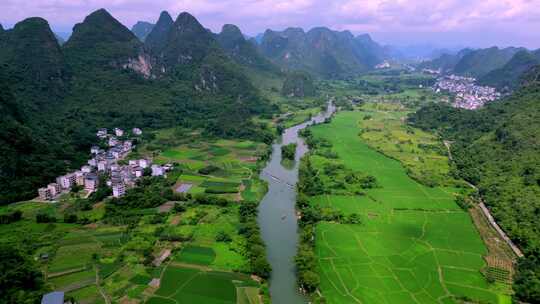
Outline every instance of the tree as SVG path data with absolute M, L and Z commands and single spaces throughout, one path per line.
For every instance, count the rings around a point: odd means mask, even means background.
M 265 256 L 257 256 L 252 262 L 252 268 L 254 273 L 259 276 L 266 279 L 269 278 L 271 271 L 271 267 L 267 261 Z
M 78 218 L 76 214 L 65 213 L 64 216 L 64 223 L 76 223 L 78 220 Z
M 217 242 L 227 242 L 227 243 L 232 241 L 232 239 L 229 234 L 228 234 L 224 231 L 219 231 L 216 236 L 215 239 Z
M 0 245 L 0 287 L 0 303 L 19 303 L 23 304 L 38 303 L 42 294 L 46 291 L 44 285 L 42 274 L 29 256 L 17 248 L 9 247 L 5 245 Z
M 318 274 L 310 270 L 306 270 L 308 271 L 305 271 L 300 274 L 300 278 L 302 286 L 309 292 L 311 292 L 315 291 L 318 287 L 320 283 L 320 278 Z

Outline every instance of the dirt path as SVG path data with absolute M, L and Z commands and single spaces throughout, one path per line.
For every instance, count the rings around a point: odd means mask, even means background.
M 101 287 L 100 285 L 98 267 L 96 266 L 94 266 L 96 277 L 95 283 L 98 290 L 105 301 L 106 304 L 111 304 L 109 297 L 108 297 L 105 292 Z

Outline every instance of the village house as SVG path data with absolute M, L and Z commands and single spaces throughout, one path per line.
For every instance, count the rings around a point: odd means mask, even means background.
M 117 197 L 116 198 L 123 196 L 125 193 L 125 185 L 120 182 L 121 183 L 114 183 L 112 186 L 113 193 L 113 197 Z
M 136 178 L 139 178 L 143 176 L 144 172 L 144 171 L 141 167 L 137 166 L 136 167 L 132 167 L 133 172 Z
M 60 194 L 62 190 L 60 185 L 56 183 L 49 183 L 47 187 L 50 191 L 52 196 L 54 197 Z
M 55 292 L 48 293 L 42 296 L 41 304 L 64 304 L 64 292 L 58 291 L 53 291 Z
M 100 172 L 107 171 L 109 167 L 109 166 L 108 162 L 105 160 L 100 160 L 97 165 L 98 171 L 102 171 Z
M 84 173 L 81 171 L 76 171 L 75 173 L 76 181 L 76 185 L 80 186 L 84 186 Z
M 116 136 L 120 137 L 124 135 L 124 131 L 122 129 L 118 128 L 114 128 L 114 132 Z
M 90 166 L 84 165 L 86 166 L 82 166 L 81 168 L 81 172 L 85 173 L 89 173 L 92 172 L 92 167 Z
M 107 129 L 106 128 L 102 128 L 101 130 L 100 128 L 96 134 L 98 138 L 103 139 L 107 137 L 108 133 Z
M 44 201 L 48 201 L 53 199 L 53 196 L 49 188 L 47 187 L 42 187 L 44 188 L 39 188 L 38 191 L 39 199 Z
M 91 174 L 87 174 L 84 179 L 84 186 L 86 191 L 92 192 L 96 190 L 98 186 L 99 180 L 97 174 L 93 173 L 89 173 Z
M 145 168 L 147 168 L 151 165 L 151 161 L 146 159 L 140 159 L 139 162 L 139 166 L 144 169 Z
M 69 189 L 74 185 L 76 184 L 76 175 L 72 173 L 61 176 L 57 178 L 57 183 L 64 189 Z
M 92 146 L 91 149 L 91 154 L 98 154 L 100 150 L 99 146 Z
M 91 159 L 87 161 L 87 162 L 89 166 L 93 167 L 97 167 L 97 160 L 94 158 Z
M 151 175 L 154 176 L 163 176 L 165 172 L 164 168 L 162 166 L 156 165 L 152 165 L 151 168 L 152 172 Z
M 108 146 L 110 147 L 114 147 L 118 145 L 119 144 L 119 140 L 115 137 L 110 137 L 108 141 Z
M 133 128 L 132 131 L 133 134 L 137 136 L 143 135 L 142 134 L 142 130 L 139 128 Z
M 123 145 L 123 149 L 126 153 L 127 152 L 131 151 L 132 147 L 132 141 L 124 141 Z

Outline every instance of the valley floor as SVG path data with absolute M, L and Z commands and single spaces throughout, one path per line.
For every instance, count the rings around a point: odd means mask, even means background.
M 311 129 L 315 138 L 323 138 L 332 144 L 332 149 L 347 168 L 374 176 L 380 187 L 365 190 L 365 195 L 342 195 L 328 194 L 310 197 L 312 204 L 339 210 L 345 215 L 355 213 L 361 215 L 361 224 L 343 224 L 332 222 L 319 222 L 316 227 L 315 250 L 321 279 L 320 290 L 327 303 L 456 303 L 469 300 L 485 303 L 511 303 L 507 285 L 499 283 L 489 283 L 483 272 L 489 271 L 484 258 L 488 252 L 468 213 L 463 210 L 454 202 L 458 189 L 451 187 L 427 187 L 412 179 L 399 161 L 390 158 L 372 149 L 359 134 L 367 112 L 350 111 L 337 114 L 330 124 L 317 125 Z

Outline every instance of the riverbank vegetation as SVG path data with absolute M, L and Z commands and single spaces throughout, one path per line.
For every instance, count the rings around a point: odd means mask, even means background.
M 291 144 L 281 146 L 282 159 L 287 160 L 294 160 L 295 158 L 297 145 L 295 143 L 291 143 Z

